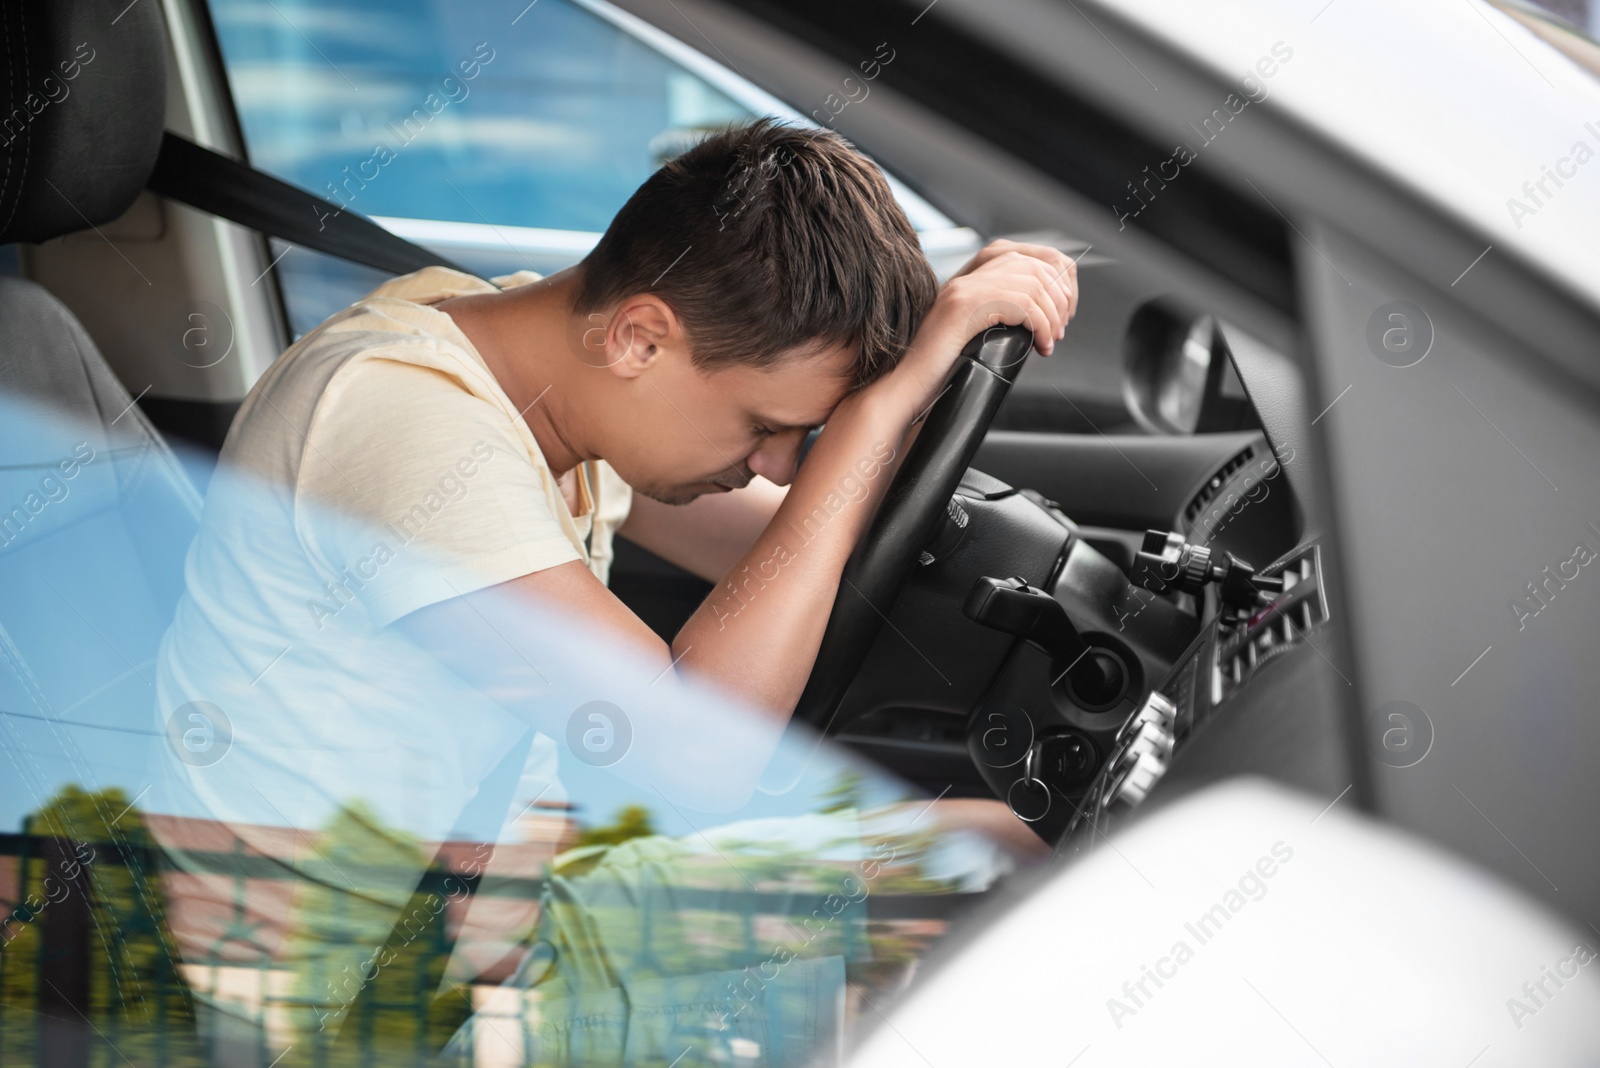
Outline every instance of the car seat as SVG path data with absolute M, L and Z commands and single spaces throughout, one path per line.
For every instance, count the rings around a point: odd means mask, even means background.
M 183 586 L 183 558 L 197 528 L 202 500 L 178 459 L 146 419 L 75 317 L 42 287 L 24 278 L 0 275 L 0 750 L 0 797 L 6 812 L 37 811 L 63 782 L 94 790 L 110 776 L 142 774 L 144 747 L 153 743 L 153 660 Z M 124 213 L 144 186 L 162 144 L 165 104 L 165 39 L 159 4 L 26 0 L 0 9 L 0 244 L 43 241 L 104 224 Z M 85 43 L 94 55 L 89 64 L 76 61 Z

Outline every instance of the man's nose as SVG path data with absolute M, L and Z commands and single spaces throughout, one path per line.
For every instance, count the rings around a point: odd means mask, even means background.
M 799 428 L 772 437 L 748 457 L 747 465 L 750 470 L 776 485 L 787 486 L 792 481 L 798 466 L 800 450 L 807 433 Z

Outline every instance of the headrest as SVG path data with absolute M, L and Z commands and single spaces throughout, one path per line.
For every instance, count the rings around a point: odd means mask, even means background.
M 166 109 L 166 42 L 159 0 L 10 0 L 0 5 L 0 191 L 0 244 L 20 241 L 39 242 L 116 219 L 133 203 L 153 168 L 161 143 Z

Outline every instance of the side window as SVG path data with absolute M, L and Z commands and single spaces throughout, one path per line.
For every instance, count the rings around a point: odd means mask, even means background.
M 550 273 L 580 260 L 633 190 L 658 166 L 706 130 L 778 109 L 761 91 L 595 0 L 457 4 L 438 0 L 210 0 L 251 163 L 363 215 L 488 277 L 523 269 Z M 380 274 L 277 242 L 273 251 L 296 337 L 383 281 Z M 903 189 L 900 195 L 918 229 L 961 235 L 944 217 Z

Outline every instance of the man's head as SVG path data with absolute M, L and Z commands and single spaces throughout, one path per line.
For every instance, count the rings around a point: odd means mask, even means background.
M 617 412 L 605 457 L 640 493 L 679 504 L 719 486 L 735 488 L 755 474 L 786 484 L 807 429 L 822 422 L 843 397 L 873 381 L 896 364 L 936 295 L 936 281 L 914 233 L 878 168 L 835 134 L 763 120 L 712 136 L 661 168 L 633 195 L 581 266 L 574 307 L 575 347 L 591 365 L 611 371 L 628 392 L 626 410 Z

